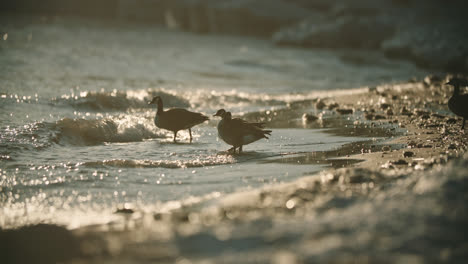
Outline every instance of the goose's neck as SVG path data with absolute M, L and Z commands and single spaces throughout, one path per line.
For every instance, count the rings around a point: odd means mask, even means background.
M 159 101 L 157 105 L 157 114 L 159 114 L 164 112 L 163 108 L 163 104 L 162 101 Z
M 460 94 L 460 87 L 457 85 L 454 86 L 454 91 L 453 96 L 456 96 Z

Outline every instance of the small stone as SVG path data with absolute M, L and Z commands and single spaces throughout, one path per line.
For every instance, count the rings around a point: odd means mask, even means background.
M 394 115 L 394 113 L 392 109 L 388 109 L 386 112 L 387 115 Z
M 444 118 L 446 117 L 440 114 L 434 113 L 432 113 L 431 116 L 437 118 Z
M 116 210 L 115 213 L 126 214 L 133 214 L 134 212 L 134 210 L 129 208 L 120 208 Z
M 448 149 L 452 150 L 457 148 L 456 145 L 452 143 L 452 145 L 451 143 L 448 147 Z
M 310 122 L 317 120 L 318 118 L 317 116 L 310 114 L 305 113 L 302 115 L 302 119 L 305 121 Z
M 154 220 L 161 220 L 163 218 L 163 214 L 159 213 L 157 213 L 153 215 Z
M 335 102 L 330 104 L 329 103 L 328 108 L 330 110 L 332 110 L 338 107 L 339 105 L 339 104 Z
M 401 109 L 401 114 L 404 115 L 411 116 L 412 114 L 410 111 L 409 112 L 405 106 Z
M 406 151 L 403 153 L 403 157 L 407 158 L 408 157 L 413 157 L 414 156 L 414 152 L 408 151 Z
M 450 118 L 445 122 L 448 124 L 454 124 L 458 121 L 454 118 Z
M 381 109 L 385 110 L 386 109 L 390 108 L 391 105 L 387 103 L 384 103 L 380 104 Z
M 353 110 L 352 109 L 347 109 L 341 108 L 334 110 L 340 114 L 344 115 L 345 114 L 352 114 L 353 112 Z
M 326 105 L 323 101 L 324 100 L 318 99 L 316 104 L 315 105 L 316 109 L 320 109 L 319 110 L 323 109 Z
M 400 159 L 396 161 L 395 161 L 390 162 L 394 165 L 408 165 L 408 162 L 402 159 Z
M 373 120 L 374 119 L 374 115 L 369 113 L 365 114 L 364 117 L 368 120 Z
M 416 115 L 421 116 L 425 115 L 429 115 L 429 112 L 425 110 L 421 109 L 415 109 L 414 112 Z

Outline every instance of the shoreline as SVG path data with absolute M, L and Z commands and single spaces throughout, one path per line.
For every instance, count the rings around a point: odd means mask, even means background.
M 371 123 L 377 123 L 381 126 L 390 123 L 396 124 L 400 128 L 408 131 L 404 134 L 389 141 L 388 145 L 399 145 L 404 147 L 395 150 L 386 148 L 379 152 L 368 152 L 364 154 L 351 156 L 350 158 L 363 157 L 365 161 L 355 166 L 362 168 L 374 168 L 395 169 L 407 167 L 413 170 L 422 170 L 427 169 L 423 166 L 441 162 L 445 163 L 451 159 L 463 156 L 467 149 L 467 135 L 461 129 L 462 118 L 458 118 L 448 110 L 447 103 L 453 88 L 443 85 L 444 80 L 436 80 L 431 82 L 430 77 L 426 77 L 425 81 L 418 83 L 380 87 L 368 93 L 366 97 L 360 97 L 359 101 L 362 108 L 366 108 L 365 118 L 370 119 Z M 343 98 L 338 97 L 337 101 L 347 102 L 356 99 L 351 97 Z M 399 96 L 408 100 L 392 99 Z M 369 118 L 382 117 L 382 119 L 374 120 Z M 374 102 L 379 102 L 377 107 L 373 106 Z
M 41 225 L 0 232 L 0 237 L 16 236 L 21 246 L 13 260 L 24 260 L 24 252 L 30 252 L 36 245 L 26 242 L 31 237 L 40 237 L 52 231 L 60 234 L 46 242 L 51 245 L 63 247 L 65 241 L 68 255 L 43 256 L 44 261 L 33 254 L 30 258 L 45 264 L 51 260 L 72 263 L 123 263 L 127 262 L 200 263 L 204 261 L 233 263 L 276 262 L 280 263 L 325 262 L 346 263 L 356 261 L 390 263 L 398 262 L 423 263 L 435 259 L 442 262 L 456 262 L 468 256 L 462 249 L 468 244 L 462 233 L 456 234 L 468 217 L 466 213 L 456 211 L 465 208 L 466 197 L 463 193 L 466 180 L 468 157 L 466 153 L 468 135 L 460 130 L 461 121 L 448 111 L 447 102 L 453 88 L 442 85 L 446 80 L 428 77 L 424 81 L 375 87 L 366 92 L 342 95 L 321 99 L 324 107 L 337 104 L 333 111 L 352 110 L 351 118 L 356 126 L 383 128 L 393 131 L 406 130 L 403 134 L 385 141 L 366 145 L 359 154 L 340 156 L 336 160 L 362 160 L 342 168 L 329 168 L 311 176 L 305 176 L 293 181 L 225 195 L 213 194 L 170 204 L 167 212 L 137 212 L 122 210 L 122 221 L 105 225 L 91 226 L 70 230 L 52 225 Z M 457 246 L 437 242 L 454 240 Z M 454 194 L 451 182 L 460 186 Z M 46 252 L 51 248 L 44 246 L 37 249 Z M 447 179 L 442 179 L 438 174 L 449 175 Z M 386 220 L 394 214 L 399 217 Z M 445 200 L 448 194 L 455 196 Z M 430 200 L 434 204 L 424 205 Z

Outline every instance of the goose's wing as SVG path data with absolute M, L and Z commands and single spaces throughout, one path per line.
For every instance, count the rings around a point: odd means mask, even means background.
M 457 115 L 467 118 L 468 118 L 468 94 L 465 94 L 461 95 L 455 96 L 449 99 L 448 105 L 450 110 Z
M 249 122 L 250 124 L 259 128 L 263 129 L 265 127 L 265 123 L 261 122 Z
M 250 135 L 261 138 L 263 137 L 268 138 L 264 135 L 268 134 L 268 136 L 271 132 L 271 130 L 265 130 L 261 129 L 261 128 L 263 124 L 261 123 L 250 123 L 246 121 L 239 118 L 233 118 L 231 124 L 232 122 L 232 129 L 234 129 L 238 134 L 243 136 Z
M 180 129 L 188 129 L 209 119 L 208 117 L 200 113 L 192 112 L 185 109 L 179 108 L 168 109 L 164 114 L 165 118 L 175 126 L 176 126 Z

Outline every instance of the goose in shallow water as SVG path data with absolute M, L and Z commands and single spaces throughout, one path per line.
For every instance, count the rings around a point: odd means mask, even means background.
M 163 102 L 160 96 L 155 96 L 149 104 L 157 104 L 157 112 L 154 121 L 155 125 L 159 128 L 165 129 L 174 132 L 174 136 L 173 141 L 176 142 L 177 132 L 180 130 L 188 129 L 190 137 L 190 142 L 192 142 L 192 137 L 191 128 L 196 125 L 200 124 L 209 119 L 208 117 L 202 114 L 189 111 L 185 109 L 177 108 L 173 108 L 165 111 L 163 108 Z
M 448 104 L 449 109 L 455 114 L 461 117 L 463 117 L 462 129 L 464 129 L 466 119 L 468 118 L 468 94 L 460 94 L 460 87 L 464 87 L 468 86 L 468 81 L 465 79 L 457 78 L 453 78 L 447 83 L 445 84 L 454 86 L 454 92 L 451 98 L 449 99 Z
M 218 124 L 217 128 L 219 137 L 228 144 L 234 146 L 228 151 L 233 151 L 235 154 L 236 148 L 239 148 L 239 154 L 242 150 L 242 146 L 249 144 L 258 140 L 264 138 L 268 139 L 268 135 L 270 135 L 272 131 L 263 129 L 265 123 L 251 123 L 243 120 L 239 118 L 232 118 L 231 113 L 227 112 L 223 109 L 219 109 L 214 116 L 219 116 L 223 118 Z

